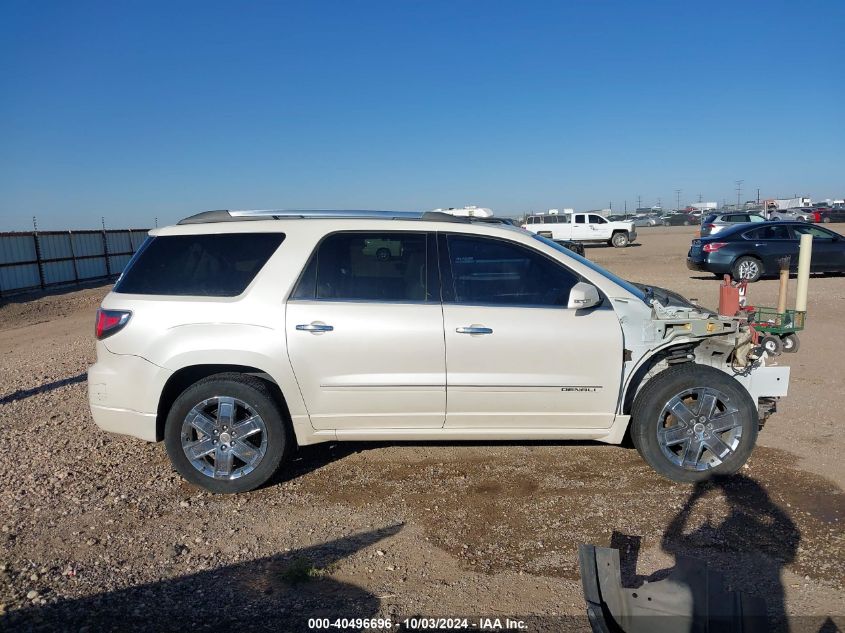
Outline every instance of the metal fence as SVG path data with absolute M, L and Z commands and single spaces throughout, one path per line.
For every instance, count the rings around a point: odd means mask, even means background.
M 0 233 L 0 296 L 99 279 L 106 279 L 118 276 L 147 236 L 148 229 L 125 229 L 119 230 L 49 231 Z

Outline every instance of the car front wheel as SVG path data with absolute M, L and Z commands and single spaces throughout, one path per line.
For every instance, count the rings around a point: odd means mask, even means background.
M 622 232 L 618 232 L 611 237 L 611 242 L 614 247 L 620 248 L 628 246 L 629 242 L 628 236 Z
M 705 480 L 715 474 L 730 474 L 740 469 L 750 456 L 756 441 L 759 419 L 755 403 L 744 387 L 734 378 L 715 368 L 690 362 L 668 368 L 650 380 L 637 395 L 633 407 L 631 435 L 634 444 L 643 459 L 660 475 L 677 482 L 695 482 Z
M 276 471 L 286 456 L 292 442 L 288 427 L 273 396 L 265 382 L 252 376 L 234 373 L 224 373 L 210 376 L 190 386 L 176 399 L 169 412 L 165 426 L 165 445 L 173 466 L 188 481 L 214 493 L 237 493 L 254 489 L 266 482 Z

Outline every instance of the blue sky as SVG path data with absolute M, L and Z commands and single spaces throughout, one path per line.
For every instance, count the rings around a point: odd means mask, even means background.
M 734 180 L 744 179 L 744 197 L 803 194 L 821 198 L 845 196 L 845 2 L 491 2 L 472 1 L 214 2 L 62 2 L 6 0 L 0 6 L 0 230 L 29 229 L 34 214 L 45 229 L 98 227 L 102 215 L 110 227 L 162 225 L 204 209 L 269 207 L 426 209 L 475 203 L 505 213 L 553 207 L 635 207 L 636 197 L 673 206 L 675 189 L 683 189 L 682 201 L 735 199 Z

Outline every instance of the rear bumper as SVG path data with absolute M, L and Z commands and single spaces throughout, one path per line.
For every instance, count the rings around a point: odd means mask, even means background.
M 723 257 L 718 251 L 711 253 L 700 253 L 693 255 L 689 253 L 686 260 L 686 264 L 688 269 L 693 271 L 708 272 L 716 274 L 731 274 L 732 260 L 732 256 Z
M 149 441 L 156 441 L 156 422 L 159 399 L 165 384 L 172 372 L 137 356 L 111 353 L 100 341 L 97 346 L 97 363 L 88 369 L 88 389 L 89 403 L 94 421 L 100 428 L 106 431 L 130 435 Z
M 153 413 L 142 413 L 132 410 L 97 406 L 92 404 L 90 408 L 95 423 L 101 430 L 119 434 L 128 435 L 151 442 L 157 441 L 156 431 L 157 423 L 157 415 Z

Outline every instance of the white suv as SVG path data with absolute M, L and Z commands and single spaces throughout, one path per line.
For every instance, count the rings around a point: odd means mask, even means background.
M 97 316 L 97 362 L 88 372 L 92 416 L 101 429 L 164 442 L 174 466 L 186 479 L 213 492 L 243 492 L 265 483 L 296 446 L 343 440 L 533 440 L 588 439 L 620 444 L 627 430 L 641 455 L 657 472 L 676 481 L 697 481 L 714 473 L 735 472 L 749 457 L 761 423 L 787 391 L 789 367 L 765 367 L 766 355 L 754 347 L 746 324 L 720 317 L 664 291 L 639 288 L 548 239 L 498 220 L 425 213 L 303 211 L 241 212 L 217 211 L 194 215 L 175 226 L 153 230 L 101 306 Z

